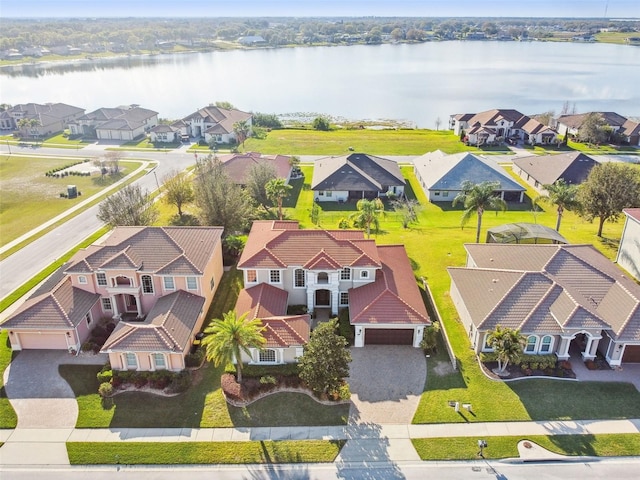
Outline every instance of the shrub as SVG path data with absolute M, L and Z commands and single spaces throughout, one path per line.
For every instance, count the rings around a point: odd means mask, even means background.
M 481 352 L 479 356 L 481 362 L 486 363 L 497 362 L 497 354 L 494 352 Z
M 141 388 L 147 385 L 149 381 L 149 376 L 147 372 L 140 372 L 133 375 L 133 382 L 136 388 Z
M 338 326 L 339 334 L 345 338 L 349 342 L 350 346 L 354 344 L 355 333 L 354 328 L 349 321 L 349 312 L 348 308 L 343 308 L 345 309 L 340 310 L 338 318 Z
M 299 304 L 301 305 L 295 304 L 297 305 L 291 305 L 287 307 L 287 315 L 300 315 L 307 314 L 308 312 L 307 306 L 304 304 Z
M 173 393 L 181 393 L 187 391 L 191 384 L 191 375 L 187 372 L 180 372 L 173 375 L 170 385 L 168 386 L 168 390 Z
M 318 116 L 320 117 L 317 117 L 313 120 L 312 125 L 315 130 L 324 131 L 328 131 L 330 128 L 330 122 L 328 118 L 323 116 Z
M 106 382 L 102 383 L 101 383 L 99 387 L 98 392 L 102 398 L 109 397 L 113 395 L 113 387 L 111 383 Z
M 246 365 L 243 371 L 243 378 L 257 378 L 265 376 L 272 376 L 276 377 L 281 376 L 294 376 L 298 374 L 298 365 L 295 363 L 288 363 L 290 364 L 274 365 Z M 231 371 L 227 369 L 226 373 L 235 373 L 235 369 Z
M 350 388 L 348 383 L 345 383 L 339 387 L 338 392 L 338 396 L 340 400 L 348 400 L 352 397 L 351 396 Z
M 95 343 L 91 341 L 87 341 L 83 343 L 81 347 L 81 351 L 86 352 L 93 351 L 95 348 Z
M 149 375 L 149 383 L 152 388 L 156 389 L 163 390 L 168 387 L 172 379 L 172 374 L 166 370 L 159 370 L 154 372 Z
M 204 359 L 205 353 L 204 349 L 198 348 L 192 353 L 190 353 L 185 356 L 185 363 L 186 367 L 199 367 L 202 363 Z
M 235 376 L 228 373 L 226 373 L 221 376 L 221 387 L 223 391 L 227 397 L 233 400 L 242 400 L 242 393 L 241 386 L 236 380 Z
M 270 375 L 265 375 L 267 376 L 261 376 L 259 381 L 261 385 L 275 385 L 276 383 L 276 379 L 274 376 Z
M 110 382 L 113 377 L 113 373 L 112 370 L 108 370 L 104 371 L 101 371 L 97 373 L 97 379 L 100 384 Z

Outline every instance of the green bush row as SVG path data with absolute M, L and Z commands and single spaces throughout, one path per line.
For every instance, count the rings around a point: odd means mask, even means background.
M 298 363 L 287 363 L 289 364 L 273 365 L 245 365 L 242 371 L 243 378 L 256 378 L 268 376 L 294 376 L 298 375 Z M 228 365 L 225 370 L 225 373 L 235 374 L 236 370 L 234 365 Z
M 91 160 L 89 159 L 85 159 L 79 161 L 64 165 L 65 166 L 58 167 L 50 170 L 45 173 L 46 177 L 52 176 L 58 172 L 77 165 L 88 162 Z M 76 174 L 80 174 L 77 172 L 65 172 L 64 176 L 68 175 L 69 174 L 73 175 Z
M 540 369 L 543 370 L 547 368 L 555 368 L 558 360 L 555 354 L 535 355 L 523 354 L 513 363 L 522 367 L 523 368 L 530 368 L 534 370 Z M 494 352 L 484 352 L 480 354 L 480 360 L 483 362 L 497 362 L 497 354 Z
M 344 308 L 340 310 L 338 318 L 338 326 L 339 334 L 345 338 L 349 343 L 349 345 L 354 345 L 355 331 L 354 327 L 350 324 L 349 317 L 349 308 Z

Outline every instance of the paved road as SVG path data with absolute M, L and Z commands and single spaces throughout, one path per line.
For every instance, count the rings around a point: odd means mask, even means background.
M 280 479 L 285 480 L 323 480 L 330 479 L 369 480 L 422 480 L 426 479 L 453 480 L 467 479 L 476 480 L 529 480 L 533 478 L 548 480 L 565 480 L 569 479 L 598 480 L 609 478 L 620 480 L 635 480 L 640 466 L 640 456 L 626 459 L 618 458 L 566 463 L 548 462 L 533 464 L 511 463 L 504 461 L 444 462 L 369 462 L 365 464 L 325 464 L 216 466 L 156 467 L 99 466 L 95 467 L 32 468 L 0 468 L 0 477 L 4 480 L 30 480 L 34 478 L 52 480 L 111 480 L 115 477 L 123 479 L 148 480 L 234 480 L 239 479 L 256 480 Z

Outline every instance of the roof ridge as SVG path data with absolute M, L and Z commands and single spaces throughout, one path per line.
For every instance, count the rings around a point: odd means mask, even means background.
M 64 282 L 60 282 L 51 292 L 50 297 L 53 299 L 54 303 L 62 315 L 63 318 L 65 319 L 69 326 L 74 326 L 70 319 L 67 313 L 62 306 L 56 296 L 56 292 L 64 285 Z M 69 287 L 73 289 L 73 286 Z
M 349 160 L 348 156 L 345 163 L 350 166 L 366 179 L 374 185 L 380 190 L 382 188 L 382 184 L 381 184 L 367 173 Z
M 494 313 L 510 293 L 514 291 L 521 283 L 524 278 L 530 272 L 524 271 L 518 271 L 522 273 L 521 274 L 517 281 L 514 283 L 496 303 L 493 307 L 482 320 L 477 327 L 478 330 L 482 328 L 483 326 Z M 518 272 L 517 270 L 513 272 Z
M 520 324 L 520 329 L 533 317 L 534 313 L 536 313 L 540 307 L 552 294 L 556 287 L 560 288 L 561 292 L 564 289 L 552 279 L 543 274 L 547 278 L 552 282 L 549 288 L 546 293 L 542 295 L 540 299 L 531 310 L 528 315 L 525 316 L 523 320 Z
M 287 343 L 277 332 L 272 326 L 263 322 L 263 327 L 267 330 L 272 334 L 279 339 L 281 346 L 282 344 L 287 345 Z M 285 323 L 286 325 L 286 322 L 282 322 Z

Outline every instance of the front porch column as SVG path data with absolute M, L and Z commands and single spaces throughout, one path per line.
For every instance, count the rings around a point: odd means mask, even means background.
M 307 308 L 308 312 L 313 312 L 314 310 L 314 300 L 315 292 L 313 289 L 309 288 L 308 290 L 307 288 Z
M 136 303 L 137 313 L 137 317 L 140 318 L 142 317 L 141 302 L 140 295 L 134 295 L 134 296 Z
M 524 200 L 524 192 L 522 192 L 521 191 L 520 196 L 519 202 L 522 203 Z
M 339 294 L 339 290 L 336 288 L 330 290 L 331 294 L 331 307 L 332 315 L 337 315 L 338 313 Z
M 505 201 L 504 200 L 504 191 L 501 191 L 501 200 Z
M 365 331 L 364 327 L 360 326 L 356 326 L 355 329 L 355 334 L 354 347 L 363 347 L 364 345 L 364 341 Z
M 561 340 L 559 348 L 558 346 L 557 354 L 558 360 L 568 360 L 570 356 L 568 351 L 569 349 L 570 343 L 573 337 L 561 337 Z
M 596 357 L 596 353 L 600 338 L 602 337 L 589 337 L 586 347 L 584 352 L 582 352 L 582 356 L 583 360 L 587 361 L 588 360 L 592 360 Z
M 111 295 L 113 296 L 110 296 L 113 312 L 113 318 L 120 318 L 120 314 L 118 310 L 117 301 L 117 296 L 115 295 Z

